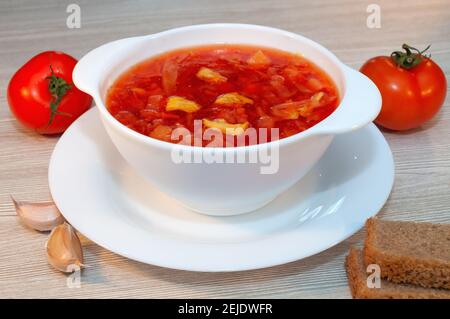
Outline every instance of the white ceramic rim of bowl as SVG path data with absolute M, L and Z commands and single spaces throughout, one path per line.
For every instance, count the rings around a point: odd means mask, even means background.
M 140 134 L 117 121 L 107 109 L 100 93 L 100 83 L 106 80 L 98 74 L 99 70 L 92 70 L 92 60 L 101 61 L 102 53 L 113 51 L 111 46 L 122 46 L 137 41 L 143 41 L 172 35 L 177 33 L 218 28 L 234 30 L 243 29 L 247 30 L 251 29 L 261 31 L 275 33 L 282 37 L 292 38 L 301 41 L 318 50 L 331 61 L 339 70 L 343 82 L 340 87 L 340 103 L 332 114 L 316 125 L 304 131 L 282 139 L 260 144 L 217 149 L 216 151 L 225 153 L 234 152 L 251 152 L 263 148 L 269 148 L 275 143 L 282 147 L 313 135 L 333 135 L 356 130 L 366 125 L 374 120 L 381 110 L 381 96 L 375 84 L 365 76 L 343 64 L 336 56 L 327 49 L 313 40 L 292 32 L 265 26 L 248 24 L 228 23 L 216 23 L 212 24 L 203 24 L 180 27 L 149 35 L 127 38 L 107 43 L 87 53 L 77 64 L 73 73 L 73 80 L 76 86 L 93 97 L 103 119 L 107 121 L 114 128 L 130 138 L 142 143 L 167 150 L 185 150 L 201 152 L 205 151 L 205 147 L 176 144 L 163 141 Z M 366 113 L 356 115 L 357 119 L 353 123 L 339 127 L 334 127 L 330 124 L 344 105 L 349 108 L 349 104 L 356 103 L 349 98 L 350 93 L 359 93 L 359 98 L 352 97 L 360 102 L 364 95 L 364 91 L 375 100 L 368 102 L 369 106 Z M 356 85 L 361 92 L 349 92 L 348 88 Z M 361 111 L 354 107 L 356 114 Z M 204 45 L 212 44 L 205 41 Z M 355 83 L 361 80 L 365 83 Z

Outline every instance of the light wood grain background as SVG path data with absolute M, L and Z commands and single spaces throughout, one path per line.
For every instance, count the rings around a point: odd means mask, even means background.
M 46 174 L 49 158 L 58 138 L 40 136 L 19 126 L 10 114 L 6 99 L 7 82 L 18 67 L 38 52 L 51 49 L 64 51 L 78 57 L 105 42 L 124 37 L 147 34 L 183 25 L 217 22 L 236 22 L 260 24 L 277 27 L 302 34 L 323 44 L 350 66 L 357 68 L 371 56 L 388 53 L 398 48 L 404 42 L 422 48 L 431 42 L 433 59 L 442 66 L 448 79 L 450 71 L 450 0 L 431 0 L 363 1 L 353 0 L 331 1 L 274 0 L 194 1 L 175 0 L 139 1 L 50 1 L 17 1 L 1 0 L 0 6 L 0 298 L 16 298 L 73 297 L 77 298 L 134 297 L 138 298 L 217 297 L 332 298 L 346 298 L 350 297 L 343 265 L 344 257 L 350 246 L 361 244 L 364 234 L 362 230 L 344 242 L 318 255 L 285 265 L 256 271 L 211 274 L 176 271 L 134 262 L 109 252 L 84 238 L 86 262 L 91 266 L 82 273 L 81 288 L 66 288 L 66 276 L 47 266 L 44 250 L 46 235 L 24 228 L 16 217 L 9 197 L 10 193 L 22 200 L 50 200 Z M 382 218 L 450 222 L 450 112 L 448 99 L 437 117 L 420 129 L 400 134 L 384 133 L 393 151 L 396 164 L 396 178 L 392 195 L 380 214 Z M 74 2 L 81 6 L 82 29 L 67 29 L 66 24 L 66 6 Z M 381 5 L 381 29 L 369 29 L 366 25 L 366 8 L 371 2 Z

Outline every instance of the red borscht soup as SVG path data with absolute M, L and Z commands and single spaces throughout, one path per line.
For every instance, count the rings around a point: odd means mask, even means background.
M 332 113 L 340 102 L 336 86 L 325 72 L 302 56 L 270 48 L 239 45 L 212 45 L 180 49 L 155 56 L 132 67 L 119 77 L 110 88 L 107 95 L 106 104 L 110 113 L 122 124 L 146 136 L 168 142 L 200 146 L 236 146 L 236 141 L 242 136 L 244 145 L 268 142 L 275 139 L 288 137 L 314 126 Z M 256 135 L 247 134 L 251 129 Z M 204 134 L 211 129 L 213 134 Z M 267 132 L 265 136 L 258 133 Z

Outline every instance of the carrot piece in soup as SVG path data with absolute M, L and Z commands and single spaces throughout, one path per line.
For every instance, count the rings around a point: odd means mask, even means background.
M 161 95 L 152 95 L 147 98 L 147 102 L 146 109 L 151 109 L 160 110 L 161 106 L 161 102 L 163 101 L 164 97 Z
M 171 141 L 172 128 L 169 126 L 163 125 L 159 125 L 155 127 L 152 132 L 150 132 L 149 136 L 154 138 L 157 139 L 169 142 Z

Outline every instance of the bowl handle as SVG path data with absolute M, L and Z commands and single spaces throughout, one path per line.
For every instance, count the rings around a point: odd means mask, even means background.
M 97 94 L 102 74 L 105 74 L 110 64 L 113 60 L 119 50 L 125 49 L 134 43 L 139 42 L 142 37 L 131 37 L 107 43 L 89 52 L 79 60 L 74 69 L 72 74 L 73 82 L 77 88 L 86 93 L 89 94 L 95 98 Z
M 344 66 L 345 83 L 346 83 L 345 93 L 339 107 L 324 121 L 320 129 L 320 133 L 325 134 L 336 134 L 348 132 L 361 128 L 374 120 L 378 115 L 381 109 L 382 101 L 380 92 L 374 83 L 367 77 L 363 74 L 347 66 Z

